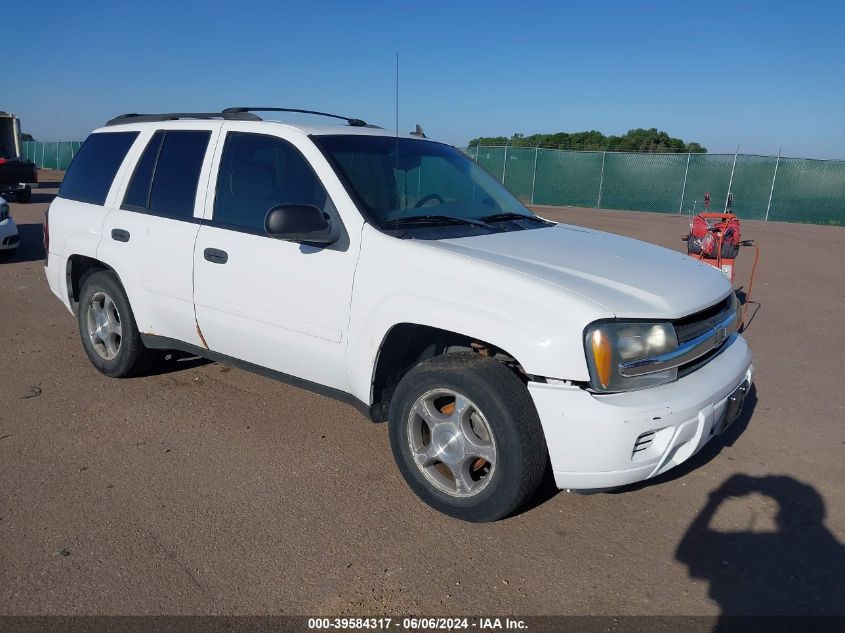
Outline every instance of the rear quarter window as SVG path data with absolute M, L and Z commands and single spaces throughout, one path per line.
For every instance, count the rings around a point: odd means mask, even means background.
M 139 133 L 135 132 L 109 132 L 90 135 L 74 158 L 64 178 L 58 194 L 61 198 L 99 205 L 104 204 L 113 180 L 120 166 Z

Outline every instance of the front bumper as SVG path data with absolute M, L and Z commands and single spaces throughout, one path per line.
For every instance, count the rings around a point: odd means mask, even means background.
M 0 250 L 9 250 L 16 249 L 19 244 L 19 235 L 18 230 L 12 218 L 10 217 L 0 223 Z
M 720 353 L 704 366 L 678 381 L 650 389 L 626 393 L 598 395 L 573 386 L 531 382 L 528 387 L 542 422 L 557 487 L 564 489 L 592 489 L 611 488 L 644 480 L 665 472 L 690 458 L 708 442 L 721 420 L 730 396 L 747 380 L 750 389 L 753 368 L 750 350 L 742 336 L 735 334 L 728 339 Z

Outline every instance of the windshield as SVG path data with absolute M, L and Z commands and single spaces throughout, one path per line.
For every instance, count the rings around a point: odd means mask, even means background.
M 439 218 L 445 226 L 454 228 L 456 224 L 463 224 L 476 234 L 488 222 L 496 222 L 498 227 L 508 222 L 507 230 L 535 228 L 534 223 L 545 223 L 535 216 L 496 180 L 467 156 L 450 146 L 431 141 L 381 136 L 334 135 L 313 138 L 325 154 L 333 161 L 340 176 L 354 193 L 369 219 L 385 230 L 402 224 L 404 230 L 416 218 L 425 217 L 427 229 Z

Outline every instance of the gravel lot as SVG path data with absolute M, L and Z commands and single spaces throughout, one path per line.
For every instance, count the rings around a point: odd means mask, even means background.
M 74 319 L 50 293 L 43 275 L 40 221 L 62 174 L 44 171 L 31 205 L 10 204 L 23 239 L 18 252 L 0 262 L 0 614 L 519 614 L 596 614 L 845 613 L 842 594 L 845 565 L 845 407 L 842 396 L 845 350 L 845 228 L 744 222 L 744 237 L 756 239 L 762 249 L 751 309 L 755 313 L 747 333 L 755 357 L 756 383 L 742 418 L 687 465 L 647 484 L 605 494 L 579 495 L 545 489 L 531 509 L 497 524 L 469 525 L 441 516 L 417 501 L 400 478 L 390 455 L 386 426 L 368 423 L 351 407 L 226 366 L 184 360 L 163 366 L 159 374 L 132 380 L 111 380 L 93 370 L 82 351 Z M 681 249 L 688 219 L 644 213 L 540 208 L 545 217 L 606 230 Z M 748 248 L 739 257 L 738 285 L 744 284 L 753 258 Z

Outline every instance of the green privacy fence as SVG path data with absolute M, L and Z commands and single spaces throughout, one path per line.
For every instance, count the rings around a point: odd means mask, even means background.
M 723 209 L 729 192 L 733 193 L 735 211 L 743 218 L 822 224 L 845 225 L 845 161 L 808 159 L 737 154 L 632 153 L 605 151 L 573 151 L 525 147 L 481 146 L 464 150 L 526 203 L 676 213 L 693 213 L 702 210 L 704 193 L 709 193 L 713 210 Z M 79 141 L 42 142 L 26 141 L 22 143 L 23 156 L 43 168 L 65 170 L 83 142 Z
M 66 170 L 70 163 L 73 157 L 82 145 L 82 141 L 61 141 L 49 142 L 25 141 L 21 143 L 23 158 L 34 161 L 39 168 L 51 169 Z
M 467 148 L 465 152 L 476 160 L 526 203 L 690 214 L 701 211 L 705 193 L 709 193 L 712 210 L 724 210 L 729 190 L 733 194 L 734 210 L 743 218 L 821 224 L 845 225 L 845 161 L 807 159 L 737 154 L 697 154 L 570 151 L 527 147 L 480 146 Z

